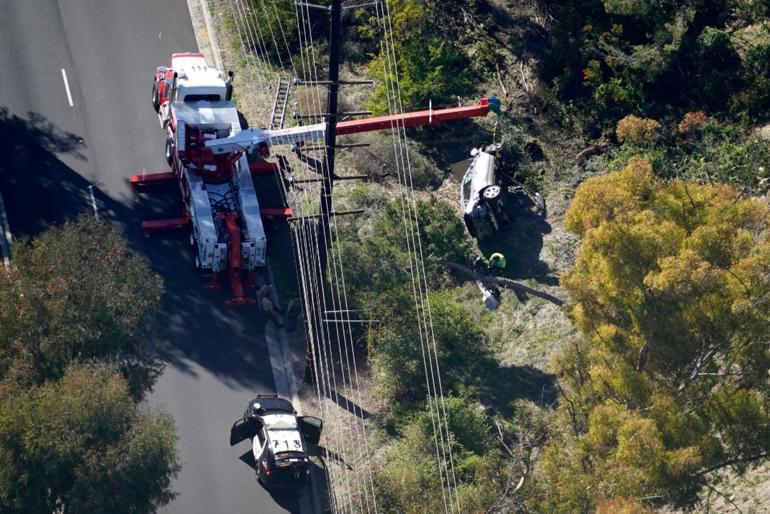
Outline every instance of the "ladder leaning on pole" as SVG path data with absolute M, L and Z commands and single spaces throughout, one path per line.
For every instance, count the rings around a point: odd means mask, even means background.
M 283 76 L 279 77 L 274 103 L 269 130 L 276 130 L 284 128 L 285 117 L 291 86 L 291 82 L 290 78 Z

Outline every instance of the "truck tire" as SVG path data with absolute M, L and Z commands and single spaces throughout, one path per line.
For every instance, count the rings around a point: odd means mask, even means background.
M 156 113 L 160 112 L 159 111 L 160 105 L 160 101 L 158 84 L 157 80 L 153 79 L 152 98 L 152 105 Z
M 166 160 L 170 167 L 173 163 L 174 153 L 174 144 L 173 139 L 169 137 L 166 141 L 165 154 Z

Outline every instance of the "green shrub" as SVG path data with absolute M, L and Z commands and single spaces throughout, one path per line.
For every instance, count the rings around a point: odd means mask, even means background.
M 388 450 L 385 456 L 387 465 L 374 474 L 374 483 L 380 508 L 385 512 L 433 513 L 444 511 L 443 489 L 437 456 L 434 428 L 436 419 L 431 414 L 430 406 L 424 405 L 404 428 L 400 438 Z M 495 447 L 491 422 L 479 404 L 461 397 L 448 397 L 440 410 L 445 411 L 452 449 L 454 471 L 456 479 L 461 512 L 486 512 L 499 497 L 508 477 L 506 461 Z M 451 470 L 447 457 L 446 467 Z
M 486 335 L 480 327 L 478 322 L 454 296 L 452 292 L 429 292 L 430 309 L 437 354 L 445 393 L 456 392 L 472 392 L 483 380 L 484 370 L 490 363 L 490 352 Z M 427 394 L 423 354 L 426 350 L 424 345 L 429 344 L 433 352 L 431 337 L 422 337 L 414 313 L 404 310 L 387 324 L 375 338 L 372 345 L 371 356 L 376 379 L 385 398 L 391 403 L 404 403 L 413 405 L 423 400 Z

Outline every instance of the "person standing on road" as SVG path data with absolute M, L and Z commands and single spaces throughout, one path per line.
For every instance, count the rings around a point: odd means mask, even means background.
M 270 296 L 272 292 L 272 286 L 266 284 L 257 291 L 257 298 L 261 311 L 266 318 L 272 321 L 278 327 L 282 327 L 283 323 Z

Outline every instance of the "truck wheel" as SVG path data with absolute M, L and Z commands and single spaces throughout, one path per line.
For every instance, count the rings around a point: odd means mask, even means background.
M 152 98 L 152 105 L 156 113 L 159 112 L 160 105 L 160 101 L 158 84 L 157 80 L 153 79 Z
M 174 144 L 173 139 L 169 137 L 166 141 L 165 155 L 167 162 L 170 166 L 173 164 L 174 150 Z

